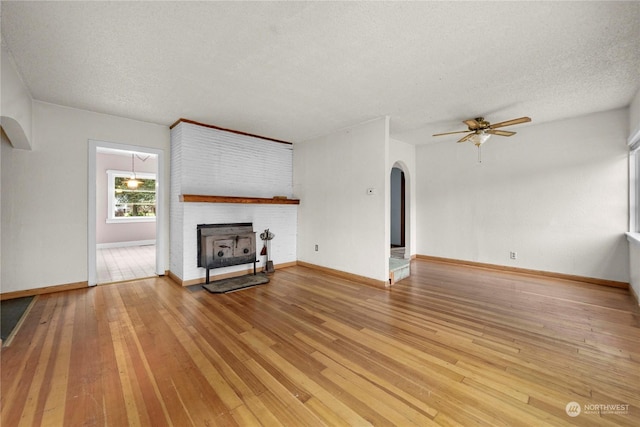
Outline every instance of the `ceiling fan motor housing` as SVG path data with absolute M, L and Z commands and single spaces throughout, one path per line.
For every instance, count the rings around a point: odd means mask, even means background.
M 469 124 L 468 127 L 470 131 L 473 131 L 486 129 L 490 127 L 490 122 L 486 121 L 483 117 L 479 117 L 474 119 L 476 123 Z M 476 124 L 478 125 L 476 126 L 472 126 Z

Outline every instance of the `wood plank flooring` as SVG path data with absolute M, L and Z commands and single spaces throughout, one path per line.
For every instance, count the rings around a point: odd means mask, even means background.
M 217 426 L 427 426 L 480 425 L 501 426 L 581 425 L 590 426 L 640 426 L 640 311 L 626 290 L 417 260 L 412 262 L 412 275 L 386 291 L 297 266 L 276 271 L 269 285 L 222 295 L 178 287 L 165 277 L 39 296 L 12 345 L 1 350 L 2 426 Z M 566 411 L 568 402 L 577 402 L 582 413 L 571 418 Z

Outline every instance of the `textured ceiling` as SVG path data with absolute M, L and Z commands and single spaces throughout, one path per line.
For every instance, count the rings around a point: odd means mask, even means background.
M 461 120 L 483 115 L 492 122 L 528 115 L 537 123 L 627 106 L 640 85 L 640 2 L 189 2 L 1 2 L 1 35 L 34 99 L 166 125 L 181 117 L 296 143 L 380 116 L 390 115 L 392 136 L 413 143 L 433 142 L 430 133 L 464 129 Z

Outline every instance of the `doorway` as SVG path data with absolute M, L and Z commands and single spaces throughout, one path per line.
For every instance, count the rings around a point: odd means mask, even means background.
M 163 258 L 165 237 L 162 225 L 163 217 L 162 206 L 164 182 L 164 162 L 162 150 L 100 141 L 90 141 L 89 162 L 88 249 L 88 281 L 90 286 L 99 284 L 130 280 L 164 274 Z M 137 181 L 135 186 L 131 185 L 127 186 L 131 180 Z
M 393 167 L 391 172 L 390 193 L 391 197 L 390 208 L 390 230 L 391 256 L 395 258 L 405 258 L 406 236 L 406 225 L 405 221 L 406 215 L 406 184 L 404 171 L 397 167 Z

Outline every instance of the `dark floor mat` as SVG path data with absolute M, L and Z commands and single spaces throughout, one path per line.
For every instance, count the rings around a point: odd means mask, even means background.
M 34 297 L 35 296 L 30 296 L 26 297 L 18 298 L 0 301 L 0 335 L 3 343 L 5 343 L 20 320 L 26 311 Z
M 206 290 L 212 293 L 226 293 L 259 285 L 268 283 L 269 279 L 264 273 L 259 273 L 255 275 L 249 275 L 214 281 L 209 284 L 202 285 Z

